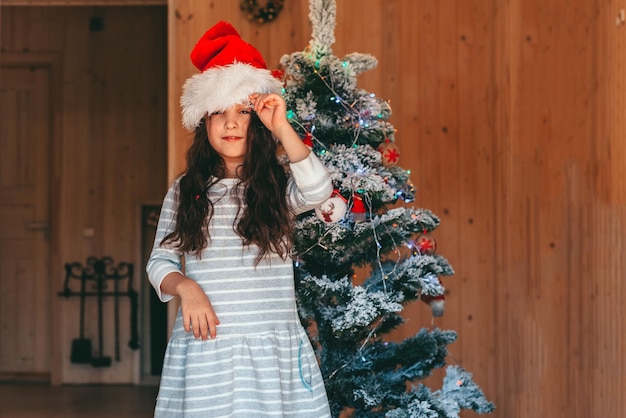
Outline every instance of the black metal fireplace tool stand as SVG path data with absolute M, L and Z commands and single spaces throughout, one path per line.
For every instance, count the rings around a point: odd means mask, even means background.
M 115 361 L 121 361 L 119 338 L 119 297 L 128 297 L 130 302 L 130 325 L 131 337 L 128 344 L 131 349 L 135 350 L 139 348 L 138 321 L 138 293 L 132 288 L 133 276 L 133 263 L 120 262 L 115 266 L 112 257 L 89 257 L 84 266 L 77 262 L 65 264 L 65 277 L 63 291 L 58 294 L 65 297 L 80 297 L 79 338 L 73 340 L 70 359 L 72 363 L 83 364 L 90 364 L 94 367 L 110 367 L 112 358 L 104 355 L 103 330 L 103 302 L 105 297 L 114 297 L 114 317 Z M 87 297 L 96 297 L 98 312 L 98 356 L 94 356 L 91 339 L 85 338 L 84 332 L 85 310 L 85 305 Z M 72 280 L 80 280 L 80 292 L 72 292 L 70 284 Z M 120 290 L 120 282 L 127 280 L 127 288 L 124 292 Z M 113 283 L 113 290 L 110 289 L 109 283 Z M 89 282 L 91 290 L 86 289 Z

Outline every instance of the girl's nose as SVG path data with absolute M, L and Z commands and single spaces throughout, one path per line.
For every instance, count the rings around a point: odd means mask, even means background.
M 237 127 L 238 126 L 238 122 L 236 117 L 231 115 L 227 115 L 225 121 L 225 127 L 228 129 L 233 129 Z
M 231 115 L 227 113 L 225 116 L 224 125 L 227 129 L 233 129 L 238 127 L 239 126 L 239 122 L 237 119 L 237 115 Z

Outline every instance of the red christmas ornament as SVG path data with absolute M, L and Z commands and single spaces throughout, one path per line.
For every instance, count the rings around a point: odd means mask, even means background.
M 307 132 L 303 140 L 304 143 L 307 147 L 311 148 L 313 147 L 312 134 L 309 132 Z
M 285 72 L 283 70 L 277 69 L 273 69 L 275 70 L 271 70 L 271 75 L 275 78 L 281 81 L 283 81 L 284 76 Z
M 361 222 L 365 220 L 366 216 L 366 211 L 367 213 L 366 207 L 361 196 L 357 194 L 353 194 L 353 204 L 351 210 L 355 222 Z
M 388 139 L 378 147 L 378 150 L 381 154 L 382 162 L 385 167 L 395 166 L 398 163 L 400 155 L 399 148 L 393 143 Z
M 414 246 L 417 252 L 421 254 L 432 255 L 436 252 L 437 246 L 435 239 L 425 230 L 414 240 Z

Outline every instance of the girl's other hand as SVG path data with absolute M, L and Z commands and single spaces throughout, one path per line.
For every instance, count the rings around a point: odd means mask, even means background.
M 181 306 L 184 328 L 188 332 L 193 332 L 195 338 L 201 338 L 206 341 L 210 336 L 213 340 L 216 336 L 216 327 L 220 323 L 211 304 L 209 299 L 199 285 L 190 278 L 179 284 L 178 293 L 181 299 Z

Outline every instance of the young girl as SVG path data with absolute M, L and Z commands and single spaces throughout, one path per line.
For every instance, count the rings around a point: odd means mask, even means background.
M 178 296 L 181 303 L 165 356 L 154 417 L 330 417 L 327 398 L 314 353 L 297 315 L 292 261 L 289 257 L 293 215 L 312 209 L 328 198 L 332 191 L 331 179 L 324 167 L 302 142 L 287 120 L 285 102 L 279 94 L 282 84 L 272 77 L 258 51 L 242 40 L 230 24 L 221 21 L 202 37 L 191 54 L 192 61 L 202 72 L 191 77 L 185 84 L 181 100 L 184 126 L 195 131 L 194 140 L 187 153 L 187 170 L 171 186 L 164 200 L 153 250 L 147 265 L 148 277 L 163 302 Z M 290 174 L 278 163 L 276 140 L 280 141 L 290 161 Z

